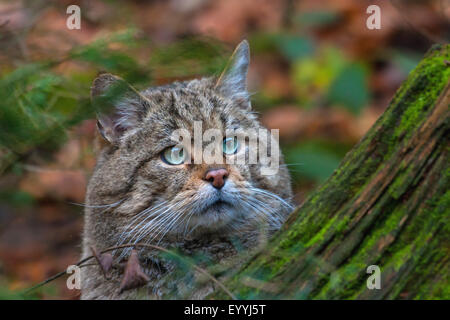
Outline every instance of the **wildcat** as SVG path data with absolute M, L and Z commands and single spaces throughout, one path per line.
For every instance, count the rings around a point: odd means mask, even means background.
M 225 134 L 226 128 L 244 132 L 263 128 L 252 110 L 246 83 L 249 60 L 249 46 L 245 40 L 237 46 L 220 78 L 210 77 L 150 88 L 139 92 L 120 78 L 107 73 L 99 75 L 94 81 L 91 90 L 92 102 L 100 108 L 97 124 L 100 133 L 105 142 L 99 153 L 97 163 L 87 188 L 83 245 L 83 257 L 91 256 L 93 248 L 100 250 L 126 243 L 151 243 L 167 248 L 174 248 L 189 256 L 200 253 L 209 257 L 211 261 L 221 264 L 233 259 L 240 251 L 255 248 L 281 226 L 292 209 L 292 194 L 289 174 L 280 155 L 278 173 L 270 175 L 261 174 L 262 163 L 250 164 L 235 164 L 226 162 L 219 164 L 191 163 L 189 154 L 173 140 L 173 131 L 182 128 L 192 133 L 194 122 L 201 122 L 203 131 L 214 127 Z M 121 269 L 114 269 L 110 280 L 105 279 L 98 264 L 81 268 L 81 299 L 104 299 L 165 298 L 169 291 L 165 276 L 177 268 L 169 261 L 162 261 L 153 250 L 139 249 L 139 261 L 150 280 L 144 287 L 120 292 Z M 209 141 L 221 149 L 221 156 L 228 159 L 251 152 L 248 145 L 233 138 L 226 138 L 222 141 Z M 215 288 L 211 286 L 190 292 L 188 298 L 202 299 Z M 116 262 L 126 259 L 132 249 L 124 248 L 112 252 Z M 201 143 L 203 148 L 209 143 Z

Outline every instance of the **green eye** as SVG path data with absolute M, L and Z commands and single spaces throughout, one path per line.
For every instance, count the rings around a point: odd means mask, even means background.
M 239 147 L 239 145 L 237 137 L 228 137 L 230 138 L 225 138 L 223 141 L 223 151 L 224 153 L 229 155 L 234 154 L 236 153 Z
M 183 147 L 176 146 L 165 149 L 164 152 L 163 150 L 162 157 L 163 161 L 169 164 L 173 165 L 177 165 L 181 164 L 185 161 L 186 155 L 185 151 L 184 151 Z

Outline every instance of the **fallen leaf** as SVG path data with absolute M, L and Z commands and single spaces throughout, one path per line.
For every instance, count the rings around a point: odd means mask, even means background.
M 109 253 L 105 253 L 98 255 L 97 252 L 94 247 L 91 247 L 91 250 L 94 256 L 98 263 L 101 268 L 105 278 L 107 279 L 111 278 L 108 275 L 108 274 L 112 267 L 113 259 L 112 255 Z
M 142 286 L 146 284 L 150 280 L 148 276 L 142 271 L 137 254 L 137 251 L 133 249 L 131 253 L 126 266 L 124 275 L 119 289 L 119 293 L 122 293 L 124 291 L 137 288 Z

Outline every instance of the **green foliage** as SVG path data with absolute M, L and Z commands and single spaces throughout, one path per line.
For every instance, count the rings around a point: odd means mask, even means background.
M 186 77 L 211 75 L 219 73 L 223 68 L 227 60 L 227 53 L 223 45 L 217 41 L 212 39 L 188 38 L 173 43 L 167 46 L 155 48 L 150 56 L 149 64 L 165 77 Z
M 354 113 L 359 113 L 361 109 L 367 106 L 369 100 L 368 77 L 367 69 L 361 64 L 347 61 L 343 56 L 341 52 L 331 47 L 325 47 L 320 49 L 316 55 L 309 57 L 303 57 L 295 61 L 293 65 L 292 77 L 297 90 L 297 97 L 300 103 L 304 106 L 318 106 L 324 97 L 328 104 L 342 106 Z
M 1 286 L 0 287 L 0 300 L 22 300 L 23 298 L 24 297 L 20 294 L 16 292 L 12 291 L 5 287 Z
M 288 60 L 293 61 L 312 55 L 314 52 L 314 45 L 312 41 L 308 38 L 303 36 L 291 35 L 286 35 L 280 34 L 276 39 L 276 44 L 281 53 L 285 56 Z
M 335 144 L 334 146 L 329 143 L 318 141 L 312 141 L 308 142 L 302 143 L 286 149 L 285 154 L 286 163 L 294 178 L 301 180 L 305 179 L 316 182 L 322 182 L 328 178 L 339 164 L 341 158 L 347 149 L 347 147 L 345 146 Z
M 407 74 L 413 70 L 417 65 L 422 57 L 420 55 L 409 52 L 407 52 L 393 51 L 392 53 L 391 51 L 392 59 L 393 63 L 399 67 L 405 74 Z
M 277 33 L 271 34 L 256 34 L 251 39 L 252 48 L 257 52 L 278 52 L 291 63 L 291 76 L 295 89 L 296 101 L 304 107 L 314 107 L 325 103 L 344 107 L 354 114 L 358 114 L 369 103 L 368 71 L 366 66 L 361 63 L 350 61 L 344 57 L 341 51 L 333 47 L 327 46 L 317 47 L 310 38 L 305 36 Z M 318 25 L 333 22 L 337 17 L 331 12 L 316 12 L 316 16 L 312 15 L 310 23 L 307 18 L 302 22 L 314 24 L 316 18 Z M 410 68 L 414 66 L 414 62 L 399 54 L 399 58 L 406 58 L 401 62 L 405 66 Z
M 34 202 L 34 198 L 28 193 L 24 191 L 18 190 L 3 190 L 5 191 L 0 191 L 0 202 L 9 204 L 13 206 L 19 207 L 26 206 L 31 206 Z
M 318 10 L 314 11 L 304 12 L 295 17 L 294 22 L 300 26 L 309 27 L 325 27 L 337 22 L 341 18 L 337 12 L 325 10 Z
M 315 53 L 315 45 L 313 41 L 310 37 L 295 34 L 279 33 L 255 33 L 250 38 L 251 48 L 253 53 L 270 52 L 276 52 L 280 54 L 289 61 L 293 62 L 301 58 L 305 58 Z
M 0 79 L 0 125 L 3 130 L 0 140 L 0 144 L 17 154 L 23 154 L 29 151 L 32 146 L 45 143 L 52 145 L 58 142 L 64 135 L 64 130 L 61 124 L 74 105 L 67 102 L 67 95 L 64 95 L 64 79 L 48 70 L 43 64 L 32 64 L 20 68 Z M 61 97 L 66 102 L 61 102 Z
M 95 116 L 89 101 L 90 83 L 98 70 L 107 70 L 113 72 L 117 72 L 130 79 L 145 78 L 144 69 L 137 61 L 118 49 L 110 49 L 114 46 L 128 48 L 135 47 L 134 32 L 127 31 L 95 42 L 86 46 L 76 48 L 69 52 L 66 57 L 60 60 L 49 60 L 21 65 L 13 71 L 2 75 L 0 82 L 0 125 L 2 129 L 0 140 L 2 170 L 18 158 L 25 156 L 38 147 L 45 150 L 55 150 L 65 139 L 67 129 L 83 120 Z M 59 74 L 55 68 L 62 62 L 88 62 L 94 69 L 87 68 L 81 73 Z
M 328 93 L 328 99 L 333 103 L 342 105 L 354 113 L 359 113 L 363 107 L 367 105 L 369 97 L 367 78 L 367 72 L 363 66 L 359 64 L 349 64 L 338 74 L 331 84 Z
M 186 77 L 195 75 L 217 73 L 226 61 L 224 47 L 208 39 L 186 39 L 165 47 L 153 48 L 149 41 L 141 37 L 136 30 L 130 29 L 95 41 L 87 45 L 74 48 L 62 59 L 50 59 L 21 65 L 11 72 L 4 72 L 0 79 L 0 126 L 2 130 L 0 137 L 0 173 L 15 162 L 26 158 L 35 149 L 50 151 L 55 150 L 65 141 L 67 130 L 84 120 L 95 116 L 94 109 L 91 105 L 89 96 L 91 83 L 99 71 L 105 71 L 116 74 L 139 88 L 149 86 L 152 82 L 153 73 L 166 77 Z M 64 61 L 81 66 L 81 71 L 62 74 L 56 69 Z M 148 59 L 138 59 L 139 50 L 150 53 Z
M 323 47 L 314 56 L 302 58 L 295 61 L 292 68 L 292 79 L 296 89 L 296 94 L 300 104 L 307 107 L 318 105 L 316 97 L 324 96 L 330 85 L 338 75 L 344 68 L 347 62 L 345 61 L 341 52 L 331 47 Z
M 42 287 L 31 293 L 24 295 L 23 291 L 17 290 L 13 290 L 9 288 L 8 282 L 0 278 L 0 300 L 36 300 L 41 299 L 43 295 L 49 297 L 56 296 L 57 292 L 55 284 L 50 283 L 46 286 Z

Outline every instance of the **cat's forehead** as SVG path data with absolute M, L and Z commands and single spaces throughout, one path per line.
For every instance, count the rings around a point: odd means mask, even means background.
M 253 118 L 248 116 L 247 111 L 234 104 L 232 100 L 222 96 L 215 92 L 210 79 L 206 79 L 178 82 L 169 85 L 147 89 L 141 93 L 149 100 L 151 107 L 143 124 L 155 128 L 162 128 L 164 132 L 168 132 L 178 129 L 186 129 L 192 132 L 194 123 L 202 122 L 202 130 L 213 129 L 223 130 L 244 127 L 254 126 Z

